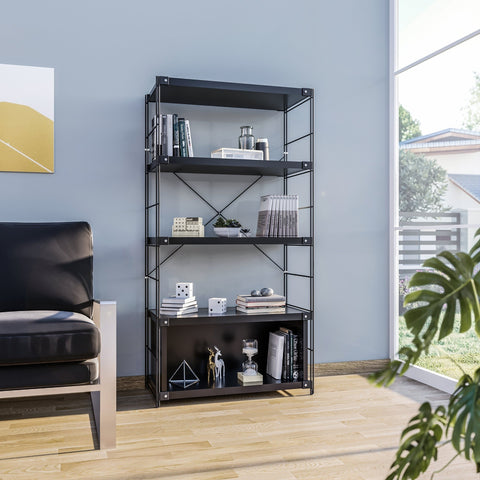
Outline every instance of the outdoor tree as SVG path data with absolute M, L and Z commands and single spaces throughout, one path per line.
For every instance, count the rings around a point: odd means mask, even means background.
M 420 122 L 416 119 L 413 118 L 409 111 L 405 109 L 401 104 L 399 110 L 399 141 L 403 141 L 411 139 L 422 135 L 420 128 Z
M 464 118 L 463 127 L 469 130 L 476 131 L 480 131 L 480 74 L 474 72 L 474 85 L 470 91 L 470 96 L 469 101 L 467 105 L 463 110 L 464 114 Z
M 399 161 L 399 206 L 400 212 L 436 212 L 445 210 L 444 199 L 448 184 L 447 173 L 434 159 L 429 159 L 422 155 L 416 154 L 406 150 L 401 150 Z

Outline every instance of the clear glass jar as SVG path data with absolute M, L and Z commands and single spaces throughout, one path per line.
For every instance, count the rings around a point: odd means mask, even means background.
M 252 132 L 254 127 L 250 126 L 242 126 L 240 127 L 241 131 L 241 135 L 239 137 L 239 149 L 254 150 L 255 148 L 255 140 L 254 136 Z

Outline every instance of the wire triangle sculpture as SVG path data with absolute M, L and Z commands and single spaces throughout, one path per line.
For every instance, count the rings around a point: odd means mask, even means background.
M 199 382 L 199 379 L 185 359 L 183 360 L 170 378 L 169 382 L 176 386 L 184 388 L 184 389 L 192 386 Z

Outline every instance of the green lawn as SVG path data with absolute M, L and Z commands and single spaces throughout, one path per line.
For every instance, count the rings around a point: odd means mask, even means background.
M 458 380 L 463 373 L 462 369 L 467 373 L 472 374 L 480 365 L 480 340 L 475 333 L 473 328 L 465 334 L 454 333 L 440 341 L 437 341 L 433 343 L 428 355 L 422 355 L 417 365 Z M 399 347 L 409 345 L 414 336 L 407 330 L 403 316 L 399 316 Z M 458 333 L 459 318 L 457 318 L 455 329 Z

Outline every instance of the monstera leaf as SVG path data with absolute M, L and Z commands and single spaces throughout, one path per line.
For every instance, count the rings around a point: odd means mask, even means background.
M 441 339 L 453 333 L 456 312 L 460 313 L 460 333 L 468 331 L 471 327 L 473 318 L 475 322 L 476 333 L 480 336 L 480 309 L 478 297 L 480 290 L 480 273 L 474 274 L 474 269 L 480 260 L 480 239 L 468 254 L 461 252 L 455 254 L 451 252 L 445 251 L 432 258 L 425 261 L 423 266 L 430 271 L 420 271 L 414 274 L 409 283 L 409 287 L 418 289 L 406 295 L 404 304 L 411 307 L 404 314 L 407 327 L 414 335 L 413 347 L 404 347 L 399 352 L 399 356 L 402 361 L 392 361 L 386 369 L 371 376 L 370 380 L 379 385 L 388 386 L 393 382 L 396 376 L 405 373 L 409 366 L 415 363 L 423 352 L 427 352 L 434 338 Z
M 437 460 L 438 448 L 437 444 L 442 438 L 444 426 L 446 422 L 445 407 L 441 406 L 434 411 L 432 411 L 430 404 L 427 401 L 420 406 L 418 414 L 411 419 L 407 427 L 402 433 L 402 442 L 397 452 L 395 460 L 391 466 L 391 472 L 386 480 L 408 480 L 417 478 L 426 471 L 432 460 Z
M 464 375 L 460 380 L 455 391 L 451 397 L 448 408 L 448 423 L 447 434 L 450 427 L 453 429 L 451 438 L 453 447 L 460 453 L 464 455 L 467 460 L 473 459 L 477 465 L 477 471 L 480 464 L 480 368 L 476 370 L 473 379 L 468 375 Z
M 370 380 L 378 385 L 389 385 L 397 376 L 406 372 L 410 365 L 416 363 L 422 353 L 427 352 L 434 338 L 441 339 L 453 333 L 456 315 L 460 320 L 459 332 L 463 333 L 471 329 L 473 320 L 476 333 L 480 338 L 480 307 L 479 303 L 480 283 L 480 272 L 475 272 L 480 262 L 480 228 L 475 234 L 476 242 L 468 254 L 463 252 L 455 253 L 444 251 L 422 264 L 428 270 L 417 272 L 409 283 L 409 288 L 414 289 L 405 298 L 405 305 L 408 309 L 405 314 L 406 327 L 414 334 L 413 345 L 409 347 L 403 347 L 399 352 L 400 360 L 393 360 L 386 369 L 371 376 Z M 443 436 L 446 443 L 450 442 L 459 455 L 475 462 L 477 467 L 477 473 L 480 472 L 480 367 L 473 376 L 464 375 L 458 383 L 455 391 L 452 395 L 446 413 L 444 407 L 438 407 L 434 412 L 428 402 L 424 403 L 402 434 L 402 439 L 387 480 L 415 480 L 426 470 L 432 461 L 437 459 L 438 446 Z

